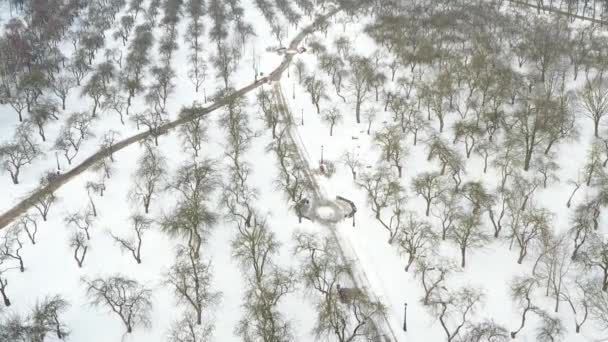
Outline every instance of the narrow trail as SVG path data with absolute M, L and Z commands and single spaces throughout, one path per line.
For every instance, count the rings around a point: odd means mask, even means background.
M 316 222 L 327 227 L 332 237 L 336 242 L 340 250 L 341 258 L 351 262 L 352 268 L 349 273 L 349 277 L 355 287 L 365 289 L 370 297 L 379 300 L 380 298 L 374 293 L 370 282 L 366 272 L 361 265 L 359 258 L 349 239 L 339 235 L 339 233 L 334 224 L 318 221 Z M 292 124 L 287 131 L 288 137 L 296 147 L 300 161 L 304 166 L 306 174 L 314 189 L 315 201 L 331 201 L 326 191 L 317 181 L 313 174 L 311 166 L 311 159 L 298 131 L 297 126 Z M 377 332 L 380 339 L 375 341 L 382 342 L 397 342 L 398 340 L 387 316 L 383 315 L 382 320 L 373 322 L 375 331 Z M 274 87 L 275 95 L 282 109 L 281 114 L 286 122 L 295 122 L 284 95 L 280 82 L 275 82 Z
M 120 141 L 109 147 L 100 149 L 69 171 L 57 176 L 45 186 L 36 189 L 29 194 L 17 204 L 10 209 L 0 215 L 0 229 L 4 228 L 21 215 L 28 211 L 36 202 L 40 198 L 46 195 L 54 192 L 71 180 L 84 172 L 111 153 L 117 152 L 133 144 L 144 140 L 153 134 L 149 131 L 133 135 Z M 211 105 L 203 108 L 192 114 L 167 123 L 158 128 L 159 135 L 164 135 L 176 127 L 212 112 L 224 106 L 234 99 L 241 97 L 259 87 L 269 81 L 276 81 L 280 79 L 284 71 L 287 69 L 293 58 L 294 54 L 286 54 L 281 64 L 276 68 L 267 76 L 258 80 L 218 100 Z M 289 49 L 296 49 L 304 38 L 309 34 L 314 32 L 316 26 L 321 22 L 341 11 L 341 8 L 337 8 L 323 15 L 318 17 L 309 25 L 304 28 L 300 32 L 290 43 Z

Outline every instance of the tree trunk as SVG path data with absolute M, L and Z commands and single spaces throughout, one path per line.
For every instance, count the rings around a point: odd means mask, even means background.
M 599 132 L 598 134 L 599 126 L 599 120 L 600 122 L 599 118 L 594 120 L 594 136 L 597 138 L 599 138 Z
M 5 306 L 7 307 L 11 306 L 11 303 L 9 299 L 6 295 L 5 293 L 5 289 L 4 288 L 0 288 L 0 294 L 2 295 Z
M 520 249 L 520 252 L 519 257 L 517 261 L 518 264 L 522 264 L 523 260 L 527 253 L 525 246 Z
M 532 148 L 526 150 L 524 162 L 524 171 L 528 171 L 530 167 L 530 165 L 532 154 Z
M 461 267 L 464 268 L 465 268 L 466 264 L 466 247 L 461 247 Z
M 413 263 L 414 259 L 414 255 L 413 253 L 409 253 L 409 257 L 408 262 L 405 268 L 405 272 L 408 272 L 410 267 Z

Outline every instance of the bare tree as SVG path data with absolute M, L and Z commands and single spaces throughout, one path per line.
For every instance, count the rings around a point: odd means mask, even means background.
M 559 169 L 559 165 L 555 162 L 556 156 L 552 153 L 547 157 L 549 158 L 537 157 L 533 166 L 540 175 L 543 188 L 547 188 L 549 183 L 554 183 L 559 181 L 559 177 L 557 176 L 557 172 Z
M 146 327 L 151 325 L 150 317 L 150 313 L 152 309 L 152 291 L 130 278 L 117 274 L 104 278 L 98 278 L 90 280 L 85 278 L 81 279 L 86 286 L 87 297 L 89 297 L 91 305 L 96 306 L 106 306 L 113 312 L 117 314 L 125 326 L 127 333 L 131 333 L 134 327 L 141 325 Z
M 359 185 L 366 190 L 369 203 L 377 221 L 380 222 L 384 229 L 389 232 L 389 244 L 391 244 L 399 232 L 399 228 L 401 223 L 401 216 L 404 212 L 404 207 L 406 198 L 404 190 L 397 180 L 393 179 L 389 170 L 385 167 L 380 166 L 373 174 L 367 173 L 362 176 Z
M 77 155 L 83 142 L 93 136 L 89 126 L 92 124 L 92 116 L 85 112 L 77 112 L 70 115 L 66 121 L 64 126 L 61 127 L 59 134 L 55 142 L 54 148 L 57 150 L 62 152 L 68 163 L 70 166 L 72 161 Z
M 0 164 L 3 170 L 8 171 L 14 184 L 19 184 L 19 177 L 22 167 L 31 164 L 41 153 L 40 147 L 31 136 L 33 128 L 31 124 L 27 122 L 20 124 L 17 129 L 14 137 L 12 141 L 4 143 L 0 145 Z
M 170 213 L 164 215 L 160 223 L 161 230 L 170 235 L 176 237 L 183 237 L 188 241 L 188 245 L 194 255 L 198 255 L 203 244 L 208 238 L 208 234 L 217 221 L 217 214 L 212 211 L 209 207 L 208 202 L 219 183 L 217 178 L 215 166 L 212 160 L 204 160 L 185 164 L 178 169 L 174 178 L 167 187 L 173 190 L 178 194 L 179 198 L 177 203 Z
M 571 256 L 572 253 L 567 244 L 565 235 L 559 235 L 557 236 L 550 236 L 546 237 L 542 247 L 541 252 L 533 268 L 533 272 L 539 281 L 545 282 L 546 286 L 546 295 L 554 297 L 554 311 L 559 313 L 559 306 L 562 299 L 562 295 L 566 286 L 565 284 L 569 274 L 573 267 Z
M 537 308 L 535 312 L 540 318 L 542 323 L 536 330 L 536 340 L 540 342 L 553 342 L 562 340 L 565 333 L 565 330 L 561 321 L 558 317 L 552 317 L 546 312 Z
M 436 84 L 423 84 L 420 89 L 419 96 L 419 101 L 424 104 L 427 110 L 427 120 L 430 121 L 432 113 L 437 117 L 439 124 L 439 132 L 442 133 L 444 129 L 446 117 L 448 113 L 448 105 L 445 99 L 446 94 L 442 91 L 443 89 Z M 439 78 L 435 81 L 438 82 Z
M 589 270 L 598 270 L 600 275 L 597 279 L 600 279 L 601 288 L 603 292 L 608 292 L 608 242 L 603 240 L 603 238 L 597 234 L 589 235 L 588 243 L 585 246 L 584 250 L 579 252 L 583 265 Z
M 129 115 L 129 105 L 126 100 L 124 96 L 119 93 L 119 89 L 115 87 L 109 87 L 103 101 L 100 105 L 101 110 L 111 110 L 119 115 L 120 121 L 123 126 L 125 124 L 124 115 Z
M 220 42 L 217 46 L 217 53 L 210 58 L 217 71 L 217 76 L 223 80 L 224 84 L 224 89 L 228 89 L 231 75 L 235 72 L 238 66 L 238 63 L 241 58 L 241 54 L 239 48 L 235 46 L 228 46 Z
M 155 81 L 152 85 L 148 87 L 145 97 L 145 101 L 150 107 L 154 108 L 154 112 L 159 113 L 166 113 L 166 104 L 169 97 L 175 90 L 175 85 L 174 81 L 175 76 L 175 72 L 170 65 L 163 65 L 151 68 L 151 73 L 155 80 Z
M 429 153 L 427 159 L 429 161 L 436 159 L 440 162 L 440 175 L 445 175 L 447 170 L 450 174 L 455 184 L 454 191 L 458 192 L 461 181 L 460 173 L 464 172 L 464 163 L 461 157 L 457 151 L 451 148 L 441 139 L 437 136 L 434 136 L 428 141 L 429 145 Z
M 131 31 L 134 26 L 135 20 L 133 16 L 129 15 L 125 15 L 120 18 L 119 24 L 116 30 L 113 34 L 114 39 L 121 39 L 124 47 L 125 47 L 129 37 Z
M 519 206 L 513 207 L 510 205 L 508 226 L 510 227 L 510 238 L 518 244 L 520 250 L 517 262 L 521 264 L 526 256 L 531 245 L 532 244 L 540 240 L 544 235 L 549 234 L 552 216 L 551 212 L 544 208 L 537 208 L 533 207 L 522 211 Z
M 18 86 L 10 96 L 3 96 L 2 99 L 8 103 L 17 113 L 19 118 L 19 122 L 23 122 L 23 112 L 28 106 L 28 102 L 26 99 L 25 92 L 21 89 Z
M 92 210 L 89 208 L 69 215 L 64 218 L 64 222 L 69 225 L 73 225 L 78 229 L 85 233 L 87 240 L 90 240 L 90 229 L 93 225 L 95 219 Z
M 506 342 L 510 341 L 510 337 L 507 329 L 491 320 L 485 320 L 481 322 L 473 325 L 472 325 L 463 337 L 463 341 L 476 342 Z
M 479 214 L 483 206 L 484 205 L 492 200 L 491 196 L 486 190 L 482 182 L 478 181 L 469 181 L 464 184 L 460 192 L 463 198 L 469 201 L 471 205 L 472 210 L 474 214 Z
M 301 271 L 305 287 L 316 294 L 317 320 L 314 330 L 317 338 L 328 338 L 332 337 L 341 342 L 352 341 L 360 339 L 371 340 L 377 337 L 378 332 L 375 327 L 374 321 L 382 316 L 386 309 L 382 303 L 371 300 L 362 289 L 349 289 L 341 288 L 340 283 L 341 279 L 349 273 L 350 266 L 342 261 L 336 243 L 328 237 L 322 238 L 313 234 L 301 233 L 296 233 L 295 237 L 296 243 L 294 253 L 302 258 Z
M 46 141 L 45 127 L 51 119 L 57 120 L 59 119 L 57 115 L 59 110 L 53 101 L 49 100 L 39 100 L 39 102 L 35 104 L 30 112 L 30 116 L 29 121 L 36 125 L 38 128 L 38 132 L 43 142 Z
M 30 314 L 24 316 L 14 313 L 6 316 L 0 324 L 0 338 L 4 341 L 42 342 L 48 339 L 50 334 L 55 335 L 57 339 L 68 339 L 70 332 L 61 317 L 69 307 L 69 303 L 59 295 L 54 296 L 45 296 L 42 301 L 37 301 Z
M 608 292 L 599 290 L 602 286 L 602 281 L 601 277 L 591 277 L 588 283 L 587 288 L 589 292 L 590 300 L 589 316 L 600 328 L 605 329 L 608 325 Z
M 440 296 L 433 297 L 430 303 L 430 308 L 433 314 L 437 316 L 442 327 L 447 337 L 448 342 L 454 341 L 460 335 L 463 328 L 468 322 L 469 317 L 475 313 L 475 309 L 483 302 L 483 294 L 478 290 L 470 288 L 463 288 L 453 292 L 448 292 Z
M 596 140 L 592 142 L 590 149 L 588 151 L 586 163 L 584 164 L 583 169 L 585 176 L 585 185 L 590 186 L 593 180 L 594 180 L 599 176 L 602 169 L 601 151 L 602 147 L 602 143 L 596 139 Z
M 23 243 L 20 236 L 21 235 L 21 231 L 19 226 L 13 225 L 8 228 L 4 236 L 1 240 L 0 247 L 0 259 L 13 260 L 18 263 L 20 272 L 24 272 L 25 270 L 23 258 L 21 255 L 21 251 L 23 247 Z
M 326 90 L 326 86 L 324 82 L 320 79 L 318 79 L 314 76 L 309 76 L 305 78 L 304 83 L 306 91 L 309 93 L 312 102 L 315 106 L 317 110 L 317 114 L 321 114 L 320 105 L 320 101 L 327 98 Z
M 454 128 L 454 144 L 458 141 L 462 141 L 465 146 L 466 157 L 470 158 L 471 154 L 479 141 L 483 137 L 484 133 L 477 123 L 472 120 L 462 120 L 455 123 Z
M 133 201 L 142 202 L 146 214 L 149 214 L 149 209 L 152 199 L 157 196 L 160 189 L 160 184 L 159 184 L 166 172 L 166 159 L 160 152 L 160 151 L 146 143 L 144 145 L 144 152 L 138 162 L 138 166 L 134 175 L 134 182 L 133 187 L 128 195 Z
M 53 333 L 58 339 L 68 339 L 70 332 L 67 326 L 63 321 L 62 316 L 69 309 L 70 305 L 65 299 L 58 295 L 53 296 L 45 296 L 42 301 L 38 301 L 32 311 L 33 311 L 29 320 L 31 323 L 29 325 L 32 335 L 32 341 L 44 341 L 46 337 L 49 333 Z
M 570 208 L 572 203 L 572 200 L 576 193 L 580 188 L 582 185 L 582 183 L 580 179 L 580 171 L 579 173 L 579 177 L 575 180 L 572 179 L 567 182 L 570 185 L 574 186 L 573 190 L 570 195 L 566 204 L 567 208 Z
M 97 109 L 101 106 L 101 102 L 103 97 L 107 96 L 107 90 L 99 73 L 94 73 L 92 76 L 82 88 L 81 96 L 89 96 L 93 102 L 93 107 L 91 111 L 91 115 L 94 119 L 97 115 Z
M 2 296 L 4 304 L 7 307 L 11 306 L 11 302 L 7 295 L 6 289 L 8 285 L 7 272 L 11 270 L 16 268 L 8 263 L 8 260 L 4 258 L 0 258 L 0 295 Z
M 350 85 L 349 89 L 355 100 L 355 114 L 357 123 L 361 123 L 360 117 L 361 107 L 367 96 L 371 87 L 372 78 L 374 74 L 371 62 L 368 58 L 357 56 L 350 56 L 348 60 L 350 67 Z
M 304 77 L 308 72 L 306 63 L 301 59 L 297 59 L 294 63 L 294 68 L 296 69 L 298 76 L 298 81 L 301 85 L 303 83 Z
M 482 228 L 479 215 L 475 213 L 464 213 L 457 216 L 456 221 L 453 228 L 448 236 L 452 240 L 458 244 L 461 254 L 461 267 L 464 268 L 466 264 L 466 254 L 468 249 L 473 248 L 479 248 L 485 246 L 489 239 L 488 235 L 482 230 Z
M 522 314 L 520 326 L 515 330 L 511 331 L 510 336 L 514 339 L 519 332 L 524 328 L 528 314 L 531 310 L 533 312 L 536 308 L 532 301 L 533 292 L 538 285 L 537 281 L 534 277 L 528 276 L 517 277 L 512 280 L 510 287 L 510 294 L 512 299 L 517 302 L 518 307 L 522 309 Z
M 593 294 L 593 290 L 589 283 L 588 279 L 582 279 L 576 278 L 567 283 L 560 295 L 562 300 L 567 302 L 572 311 L 575 325 L 575 332 L 578 334 L 581 330 L 583 325 L 588 319 L 593 300 L 592 298 Z
M 407 112 L 407 117 L 405 123 L 404 129 L 406 133 L 413 135 L 413 145 L 415 146 L 417 145 L 419 133 L 429 128 L 429 122 L 424 118 L 422 114 L 415 106 L 411 106 Z
M 207 320 L 202 324 L 197 324 L 195 317 L 189 312 L 185 312 L 181 318 L 173 323 L 168 334 L 168 342 L 211 342 L 214 328 L 213 320 Z
M 448 236 L 453 228 L 458 216 L 463 210 L 462 206 L 459 205 L 460 201 L 458 194 L 447 191 L 437 198 L 438 202 L 436 208 L 431 212 L 433 216 L 440 220 L 441 226 L 441 239 L 445 241 L 447 236 Z
M 126 251 L 130 252 L 138 264 L 141 264 L 141 255 L 142 239 L 145 233 L 151 228 L 152 220 L 149 219 L 139 214 L 135 214 L 130 217 L 131 224 L 135 233 L 135 237 L 129 238 L 122 238 L 110 233 L 112 238 L 119 246 L 122 251 Z
M 401 227 L 401 231 L 398 238 L 400 252 L 404 254 L 408 254 L 408 259 L 405 269 L 406 273 L 417 258 L 425 257 L 429 249 L 436 240 L 436 236 L 433 231 L 430 224 L 417 218 L 414 212 L 407 212 L 405 215 L 405 219 Z
M 81 231 L 74 231 L 70 237 L 69 242 L 69 246 L 75 250 L 73 256 L 77 264 L 80 269 L 82 267 L 88 250 L 90 246 L 86 235 Z
M 356 181 L 357 172 L 362 168 L 362 165 L 357 155 L 353 152 L 351 152 L 345 151 L 341 158 L 343 163 L 349 168 L 353 177 L 353 181 Z
M 33 205 L 34 207 L 42 217 L 44 222 L 46 222 L 49 211 L 51 207 L 58 199 L 54 192 L 50 192 L 37 196 L 35 196 Z M 48 171 L 40 177 L 39 182 L 39 188 L 42 188 L 46 186 L 56 177 L 56 172 Z
M 99 196 L 102 196 L 104 191 L 105 191 L 105 183 L 99 183 L 88 181 L 85 186 L 85 187 L 89 201 L 89 203 L 92 213 L 94 217 L 97 217 L 98 211 L 97 213 L 97 208 L 93 199 L 93 194 L 96 193 L 101 195 Z
M 494 232 L 494 237 L 498 238 L 503 227 L 503 220 L 507 212 L 507 206 L 509 199 L 510 192 L 507 190 L 501 190 L 499 186 L 495 190 L 494 194 L 489 197 L 487 201 L 483 204 L 484 208 L 488 213 Z
M 243 306 L 244 312 L 243 318 L 237 324 L 236 333 L 247 341 L 272 341 L 285 342 L 293 339 L 291 323 L 284 318 L 278 307 L 284 296 L 295 290 L 295 273 L 291 270 L 279 267 L 273 260 L 279 252 L 280 244 L 275 235 L 266 225 L 265 221 L 254 217 L 251 224 L 237 222 L 238 234 L 232 241 L 233 256 L 237 259 L 246 276 L 246 280 L 249 286 L 245 293 Z
M 261 88 L 257 95 L 257 102 L 263 114 L 263 119 L 265 123 L 267 128 L 271 129 L 272 133 L 272 138 L 275 139 L 277 138 L 277 129 L 280 122 L 280 117 L 281 111 L 285 111 L 285 108 L 281 108 L 281 104 L 274 104 L 279 101 L 273 94 L 272 92 L 262 89 Z
M 425 199 L 426 203 L 426 209 L 425 214 L 428 218 L 430 211 L 432 202 L 442 196 L 442 195 L 447 189 L 445 182 L 442 176 L 437 172 L 424 172 L 417 175 L 412 181 L 412 188 L 415 193 L 421 196 Z
M 571 258 L 573 260 L 577 260 L 579 251 L 584 251 L 584 246 L 588 239 L 594 239 L 595 230 L 596 212 L 599 210 L 597 201 L 589 200 L 577 206 L 570 221 L 571 227 L 568 232 L 573 242 L 573 246 Z
M 583 114 L 593 120 L 594 128 L 594 134 L 596 138 L 599 137 L 599 125 L 602 118 L 608 114 L 608 88 L 602 78 L 597 76 L 592 80 L 587 80 L 584 87 L 578 92 L 579 104 Z
M 182 138 L 184 150 L 192 152 L 194 157 L 198 157 L 203 145 L 207 140 L 208 125 L 198 113 L 201 108 L 199 104 L 195 103 L 192 107 L 186 107 L 181 110 L 179 114 L 179 118 L 193 118 L 180 126 L 179 131 Z
M 26 213 L 19 217 L 15 225 L 18 225 L 20 230 L 21 229 L 26 232 L 27 235 L 32 244 L 35 245 L 36 243 L 36 237 L 38 230 L 38 226 L 37 222 L 38 218 L 36 214 Z
M 422 286 L 424 290 L 424 296 L 421 300 L 424 306 L 431 304 L 431 298 L 439 297 L 446 289 L 444 284 L 448 275 L 457 268 L 450 260 L 440 260 L 434 261 L 427 258 L 418 258 L 415 264 L 415 276 L 420 278 Z
M 365 110 L 364 111 L 364 117 L 367 122 L 367 135 L 370 135 L 373 122 L 374 122 L 377 116 L 377 110 L 374 108 L 369 108 Z
M 333 136 L 333 132 L 334 126 L 342 122 L 343 118 L 343 117 L 338 108 L 337 107 L 333 107 L 329 109 L 326 109 L 323 113 L 322 119 L 330 128 L 330 136 Z
M 401 177 L 403 166 L 402 161 L 408 154 L 408 150 L 404 140 L 404 135 L 397 125 L 390 125 L 384 127 L 374 135 L 374 142 L 380 146 L 382 151 L 383 159 L 393 164 L 396 168 L 398 172 L 398 176 Z
M 146 127 L 151 137 L 153 137 L 155 146 L 159 146 L 158 138 L 162 133 L 160 129 L 165 120 L 166 113 L 162 112 L 157 112 L 154 110 L 146 110 L 131 117 L 131 121 L 135 122 L 138 128 L 142 125 Z
M 175 295 L 178 301 L 188 304 L 193 311 L 197 325 L 202 325 L 203 312 L 218 303 L 222 293 L 213 292 L 211 288 L 212 277 L 211 270 L 211 263 L 202 261 L 190 251 L 188 247 L 179 245 L 175 263 L 165 275 L 164 283 L 172 288 Z

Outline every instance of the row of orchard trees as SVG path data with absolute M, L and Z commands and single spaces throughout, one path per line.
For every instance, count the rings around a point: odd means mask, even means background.
M 118 247 L 132 256 L 138 264 L 142 263 L 144 234 L 156 223 L 171 236 L 186 236 L 186 243 L 178 246 L 174 265 L 163 274 L 164 283 L 174 291 L 176 299 L 187 306 L 182 318 L 176 321 L 169 334 L 172 341 L 208 339 L 213 329 L 213 322 L 205 317 L 206 309 L 216 304 L 220 294 L 211 290 L 211 264 L 200 256 L 200 250 L 206 239 L 208 230 L 215 221 L 215 214 L 209 210 L 206 196 L 217 185 L 211 171 L 202 163 L 187 163 L 178 169 L 173 180 L 166 181 L 166 160 L 157 148 L 158 136 L 152 133 L 152 141 L 143 142 L 144 148 L 129 197 L 144 209 L 145 213 L 134 213 L 130 218 L 131 233 L 109 234 Z M 67 118 L 55 145 L 58 150 L 62 148 L 69 163 L 75 157 L 81 142 L 90 137 L 90 126 L 98 108 L 110 108 L 121 114 L 127 114 L 133 96 L 140 91 L 144 70 L 150 62 L 148 55 L 153 41 L 151 30 L 155 25 L 156 16 L 161 5 L 164 13 L 161 25 L 163 33 L 159 44 L 160 66 L 149 69 L 155 76 L 155 83 L 146 88 L 145 100 L 155 115 L 154 120 L 165 113 L 166 101 L 173 88 L 171 59 L 176 47 L 176 26 L 179 20 L 182 1 L 152 1 L 145 13 L 144 23 L 134 28 L 134 36 L 124 61 L 116 50 L 107 50 L 105 62 L 92 67 L 94 52 L 102 46 L 103 39 L 99 39 L 95 49 L 88 50 L 84 37 L 90 30 L 102 35 L 108 27 L 91 26 L 90 22 L 102 25 L 99 21 L 100 11 L 107 15 L 107 6 L 117 6 L 111 15 L 111 21 L 124 3 L 108 2 L 90 4 L 87 15 L 78 19 L 88 24 L 78 25 L 74 35 L 74 59 L 65 70 L 65 78 L 70 80 L 58 95 L 64 102 L 68 91 L 90 74 L 89 80 L 83 85 L 83 94 L 91 97 L 94 103 L 91 113 L 76 113 Z M 105 307 L 122 321 L 128 334 L 136 327 L 149 325 L 153 302 L 152 289 L 127 276 L 116 274 L 97 278 L 83 278 L 83 284 L 92 304 Z M 93 168 L 96 178 L 85 185 L 89 202 L 84 208 L 65 217 L 66 225 L 73 230 L 69 242 L 78 267 L 82 267 L 91 242 L 98 213 L 95 203 L 95 196 L 103 196 L 107 182 L 113 172 L 112 164 L 114 160 L 112 147 L 117 137 L 116 132 L 110 131 L 102 138 L 102 147 L 106 152 Z M 43 341 L 51 332 L 61 339 L 70 333 L 59 316 L 70 306 L 62 297 L 49 297 L 36 305 L 31 316 L 6 315 L 0 323 L 0 334 L 3 340 Z M 12 305 L 6 291 L 8 283 L 6 274 L 14 268 L 26 271 L 20 252 L 25 242 L 24 235 L 35 245 L 40 216 L 45 222 L 50 208 L 57 198 L 52 192 L 35 199 L 36 213 L 24 214 L 3 236 L 3 251 L 1 259 L 0 282 L 5 305 Z M 32 100 L 28 118 L 19 127 L 15 135 L 18 147 L 2 146 L 2 157 L 11 156 L 5 165 L 16 183 L 22 161 L 9 154 L 16 148 L 21 148 L 31 155 L 39 153 L 31 134 L 34 109 L 43 106 L 56 119 L 59 111 L 51 100 L 40 101 Z M 177 193 L 180 199 L 171 213 L 156 221 L 148 216 L 149 205 L 160 191 L 171 191 Z M 133 0 L 122 19 L 120 29 L 130 31 L 142 10 L 143 1 Z M 200 149 L 203 139 L 201 126 L 190 129 L 183 129 L 185 140 L 196 135 L 189 146 Z M 123 45 L 128 42 L 129 32 L 117 32 L 114 37 L 123 39 Z M 123 97 L 114 89 L 124 85 L 129 97 Z M 41 186 L 52 180 L 54 173 L 41 177 Z M 44 125 L 34 121 L 44 141 Z M 145 116 L 134 118 L 138 124 L 146 125 Z M 47 88 L 42 85 L 35 93 L 41 95 Z M 125 71 L 118 76 L 116 64 Z M 202 3 L 194 1 L 192 6 L 201 8 Z M 49 81 L 54 83 L 56 75 L 50 75 Z
M 2 169 L 10 174 L 13 183 L 18 184 L 21 168 L 31 163 L 41 155 L 43 150 L 36 135 L 44 142 L 47 140 L 46 129 L 51 120 L 59 120 L 61 109 L 65 110 L 65 101 L 70 90 L 77 86 L 84 76 L 86 70 L 90 69 L 93 58 L 102 47 L 104 42 L 104 34 L 112 25 L 115 16 L 125 4 L 120 1 L 82 3 L 77 1 L 55 3 L 30 2 L 22 12 L 23 16 L 11 19 L 6 25 L 6 29 L 1 40 L 3 47 L 1 56 L 2 70 L 0 77 L 2 86 L 2 103 L 10 105 L 18 115 L 20 123 L 15 132 L 13 138 L 0 144 L 0 158 Z M 84 141 L 91 137 L 90 126 L 95 114 L 98 99 L 95 94 L 96 105 L 91 113 L 79 112 L 69 114 L 56 140 L 53 148 L 64 156 L 69 164 L 73 160 Z M 66 56 L 60 48 L 60 42 L 71 40 L 74 50 L 71 57 Z M 90 87 L 83 87 L 82 96 L 88 96 L 92 94 Z M 24 117 L 25 111 L 29 116 Z
M 145 9 L 143 0 L 131 0 L 125 10 L 126 0 L 95 2 L 68 2 L 60 5 L 34 3 L 33 15 L 28 9 L 23 11 L 23 19 L 15 18 L 10 21 L 0 43 L 4 46 L 1 64 L 2 103 L 10 105 L 18 115 L 20 123 L 14 136 L 0 144 L 0 163 L 3 172 L 9 173 L 14 184 L 18 184 L 22 169 L 36 160 L 47 150 L 42 145 L 47 139 L 47 128 L 53 121 L 63 121 L 63 125 L 49 150 L 57 154 L 57 167 L 61 168 L 59 157 L 64 157 L 67 163 L 71 164 L 85 141 L 93 137 L 92 126 L 100 114 L 115 113 L 124 125 L 137 98 L 142 96 L 144 107 L 129 117 L 138 128 L 144 127 L 154 136 L 161 134 L 159 127 L 168 120 L 167 104 L 175 88 L 175 71 L 171 64 L 171 59 L 178 46 L 177 26 L 182 17 L 188 15 L 189 23 L 183 36 L 188 45 L 188 76 L 198 92 L 208 74 L 203 47 L 205 37 L 203 21 L 204 2 L 197 0 L 150 1 Z M 215 28 L 209 31 L 209 38 L 216 43 L 217 52 L 211 56 L 219 78 L 228 86 L 230 76 L 237 68 L 242 50 L 247 40 L 253 33 L 251 26 L 242 20 L 243 10 L 238 1 L 234 1 L 229 5 L 219 1 L 211 1 L 208 13 Z M 62 114 L 66 109 L 66 101 L 75 91 L 90 102 L 90 110 Z M 226 41 L 231 22 L 239 34 L 238 45 Z M 50 21 L 47 27 L 32 19 L 39 12 L 61 22 Z M 122 44 L 104 50 L 106 32 L 111 29 L 111 38 Z M 154 44 L 158 46 L 158 61 L 151 58 Z M 71 48 L 58 49 L 61 42 L 68 42 Z M 47 5 L 55 11 L 46 11 Z M 159 30 L 159 38 L 154 37 Z

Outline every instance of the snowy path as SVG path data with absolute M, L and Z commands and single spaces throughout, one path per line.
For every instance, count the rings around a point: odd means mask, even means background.
M 331 233 L 333 238 L 338 244 L 343 260 L 349 260 L 351 263 L 351 270 L 350 277 L 355 287 L 365 289 L 368 293 L 368 295 L 376 300 L 380 300 L 381 296 L 378 295 L 377 287 L 372 286 L 363 264 L 357 254 L 356 250 L 348 236 L 343 236 L 335 226 L 324 222 L 317 222 L 326 226 Z M 311 167 L 312 160 L 303 142 L 296 125 L 291 125 L 287 132 L 289 137 L 297 148 L 298 154 L 303 164 L 306 168 L 306 173 L 315 189 L 316 201 L 331 201 L 326 191 L 313 174 Z M 376 329 L 380 334 L 384 342 L 398 342 L 395 332 L 388 317 L 385 314 L 381 322 L 374 322 Z M 286 122 L 294 122 L 293 118 L 279 82 L 274 83 L 274 90 L 276 97 L 280 102 L 280 108 L 284 109 L 282 113 Z
M 135 143 L 143 140 L 149 137 L 153 133 L 149 131 L 143 132 L 122 140 L 107 148 L 103 148 L 99 150 L 69 171 L 55 177 L 45 186 L 35 190 L 17 204 L 7 211 L 0 215 L 0 229 L 6 227 L 15 219 L 29 210 L 36 202 L 40 198 L 46 195 L 54 192 L 69 181 L 82 173 L 91 167 L 100 160 L 115 152 L 119 151 Z M 226 97 L 219 99 L 211 105 L 206 107 L 202 107 L 197 113 L 169 122 L 159 127 L 156 134 L 160 136 L 166 134 L 171 130 L 189 121 L 212 112 L 222 107 L 234 99 L 245 95 L 270 80 L 278 80 L 289 65 L 294 55 L 292 54 L 286 54 L 281 64 L 270 73 L 268 77 L 265 77 L 238 90 Z M 342 9 L 336 8 L 328 13 L 318 17 L 315 21 L 305 28 L 293 39 L 289 45 L 290 49 L 296 49 L 302 40 L 309 34 L 313 32 L 318 23 L 323 21 L 332 16 Z

